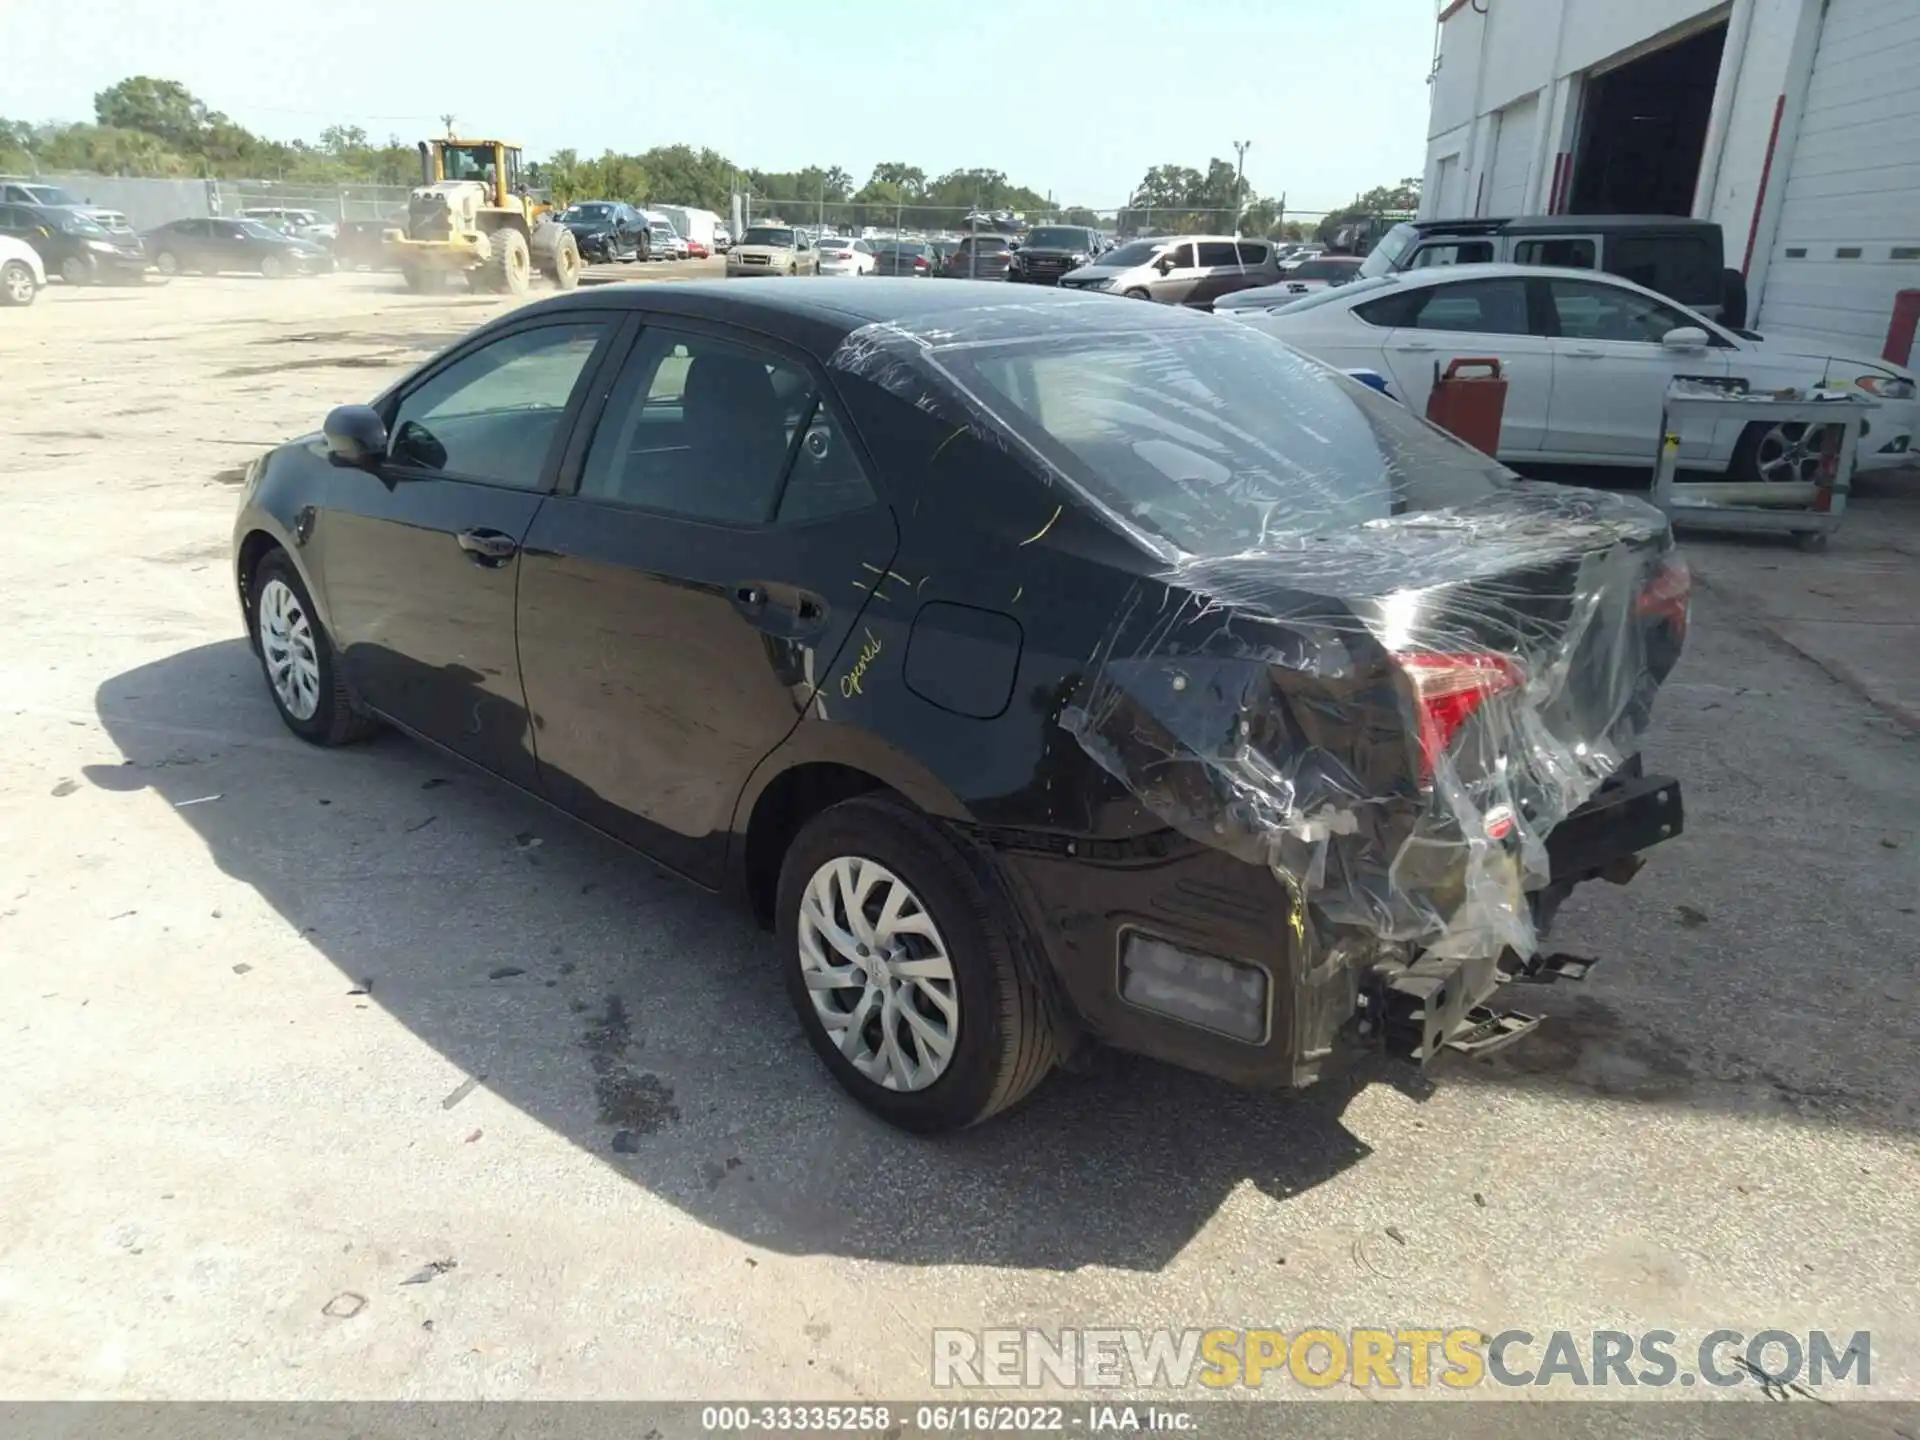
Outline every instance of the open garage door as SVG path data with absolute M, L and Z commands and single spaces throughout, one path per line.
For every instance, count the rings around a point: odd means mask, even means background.
M 1682 39 L 1627 61 L 1596 68 L 1586 81 L 1572 180 L 1565 209 L 1573 213 L 1689 215 L 1691 210 L 1727 27 L 1723 20 Z
M 1877 355 L 1885 339 L 1897 290 L 1920 287 L 1920 89 L 1920 5 L 1908 0 L 1832 0 L 1825 17 L 1797 138 L 1784 175 L 1777 156 L 1773 184 L 1785 187 L 1758 324 L 1763 327 L 1809 334 Z
M 1538 96 L 1530 96 L 1507 106 L 1498 112 L 1492 164 L 1489 170 L 1485 199 L 1478 213 L 1488 216 L 1507 217 L 1522 214 L 1539 122 Z

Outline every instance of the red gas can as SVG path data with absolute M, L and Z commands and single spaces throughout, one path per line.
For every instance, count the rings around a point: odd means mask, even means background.
M 1498 358 L 1455 358 L 1449 362 L 1444 374 L 1438 374 L 1427 405 L 1426 418 L 1462 440 L 1492 456 L 1498 451 L 1507 385 Z

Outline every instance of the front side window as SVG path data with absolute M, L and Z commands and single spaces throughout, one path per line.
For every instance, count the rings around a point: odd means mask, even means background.
M 1203 268 L 1225 267 L 1238 269 L 1241 263 L 1238 248 L 1234 242 L 1201 242 L 1198 247 L 1198 264 Z
M 697 520 L 737 524 L 793 523 L 864 508 L 875 496 L 839 424 L 804 367 L 737 343 L 655 327 L 645 333 L 621 370 L 595 433 L 580 480 L 580 496 Z
M 1165 247 L 1165 242 L 1158 240 L 1136 240 L 1120 246 L 1108 252 L 1101 259 L 1100 264 L 1117 267 L 1132 267 L 1145 264 L 1153 260 Z
M 402 398 L 390 427 L 389 458 L 394 465 L 523 489 L 538 488 L 550 446 L 576 385 L 605 333 L 605 325 L 596 322 L 545 326 L 514 332 L 458 359 Z
M 1602 283 L 1553 278 L 1548 281 L 1552 314 L 1561 337 L 1582 340 L 1658 344 L 1672 329 L 1699 326 L 1699 321 L 1648 295 Z
M 1166 250 L 1165 258 L 1171 269 L 1183 269 L 1194 268 L 1196 262 L 1195 248 L 1192 242 L 1182 242 Z

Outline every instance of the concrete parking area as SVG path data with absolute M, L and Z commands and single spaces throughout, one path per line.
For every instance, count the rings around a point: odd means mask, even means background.
M 1920 483 L 1883 481 L 1827 553 L 1706 544 L 1689 652 L 1659 702 L 1648 762 L 1683 779 L 1688 827 L 1628 888 L 1588 887 L 1563 912 L 1560 947 L 1600 961 L 1590 979 L 1527 997 L 1548 1020 L 1528 1042 L 1488 1061 L 1443 1060 L 1422 1085 L 1374 1077 L 1294 1098 L 1241 1092 L 1148 1063 L 1108 1056 L 985 1129 L 933 1143 L 884 1130 L 830 1084 L 786 1008 L 773 942 L 740 915 L 527 799 L 399 736 L 322 752 L 285 733 L 243 638 L 229 580 L 228 531 L 246 461 L 386 382 L 508 301 L 407 295 L 392 275 L 343 275 L 315 281 L 205 280 L 126 290 L 54 290 L 0 319 L 8 514 L 0 530 L 0 956 L 0 1394 L 10 1397 L 449 1398 L 926 1398 L 935 1327 L 1280 1326 L 1872 1332 L 1872 1389 L 1840 1384 L 1820 1398 L 1919 1398 L 1920 928 L 1920 744 L 1897 706 L 1821 664 L 1817 624 L 1793 643 L 1775 620 L 1864 551 L 1911 584 Z

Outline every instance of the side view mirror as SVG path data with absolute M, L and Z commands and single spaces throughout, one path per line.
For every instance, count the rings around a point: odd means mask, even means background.
M 1687 351 L 1705 349 L 1709 343 L 1709 337 L 1706 331 L 1696 326 L 1684 326 L 1674 328 L 1663 335 L 1661 343 L 1666 349 Z
M 338 464 L 366 467 L 385 456 L 388 438 L 384 423 L 378 413 L 367 405 L 349 404 L 336 407 L 327 416 L 322 427 L 331 458 Z

